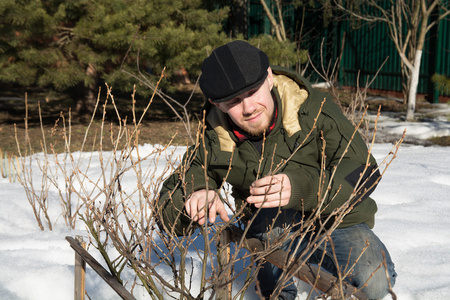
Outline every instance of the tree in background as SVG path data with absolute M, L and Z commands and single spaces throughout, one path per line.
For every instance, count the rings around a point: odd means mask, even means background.
M 33 86 L 51 88 L 62 91 L 72 87 L 80 93 L 77 103 L 77 112 L 82 113 L 93 111 L 98 89 L 104 80 L 118 90 L 131 91 L 134 81 L 120 71 L 120 67 L 136 69 L 136 64 L 139 54 L 139 65 L 158 79 L 163 68 L 166 67 L 165 75 L 170 79 L 174 71 L 184 67 L 195 75 L 199 73 L 201 62 L 213 48 L 225 42 L 226 36 L 221 31 L 221 25 L 228 12 L 227 8 L 210 11 L 204 9 L 201 0 L 184 1 L 174 0 L 169 4 L 163 0 L 139 0 L 135 1 L 117 0 L 75 0 L 71 1 L 53 0 L 46 1 L 36 0 L 1 0 L 0 8 L 0 81 L 13 83 L 24 87 Z
M 271 63 L 287 67 L 295 66 L 297 70 L 299 65 L 308 61 L 308 51 L 300 48 L 301 42 L 301 38 L 303 33 L 301 28 L 299 33 L 289 34 L 286 29 L 284 16 L 285 10 L 282 3 L 278 0 L 272 0 L 268 1 L 264 0 L 260 0 L 261 6 L 271 25 L 272 40 L 276 40 L 282 45 L 279 49 L 286 48 L 291 50 L 284 54 L 286 55 L 277 56 L 277 62 L 271 61 Z M 302 5 L 302 3 L 297 3 L 295 0 L 292 6 L 297 7 Z M 286 57 L 291 52 L 290 59 Z M 295 57 L 291 55 L 295 52 Z M 287 4 L 291 6 L 291 3 Z
M 215 8 L 224 8 L 229 6 L 229 15 L 225 23 L 223 28 L 227 35 L 232 39 L 239 39 L 246 40 L 251 44 L 262 50 L 268 55 L 271 64 L 278 65 L 289 68 L 295 66 L 299 63 L 303 63 L 307 61 L 307 51 L 300 49 L 296 40 L 284 31 L 284 38 L 279 38 L 276 30 L 271 30 L 271 34 L 262 33 L 254 35 L 249 35 L 249 19 L 250 19 L 249 12 L 251 10 L 249 0 L 212 0 L 207 2 L 210 9 Z M 277 12 L 275 18 L 273 15 L 274 9 L 282 5 L 278 2 L 268 1 L 270 8 L 264 3 L 267 9 L 264 13 L 271 21 L 272 28 L 278 28 L 279 24 L 284 22 L 282 16 L 283 12 Z
M 437 90 L 439 90 L 440 93 L 444 95 L 450 95 L 450 77 L 447 76 L 442 74 L 434 74 L 432 77 L 432 81 L 433 81 L 435 85 Z
M 241 32 L 229 37 L 223 27 L 225 20 L 243 11 L 235 8 L 230 11 L 225 2 L 218 1 L 219 5 L 211 5 L 210 1 L 196 0 L 172 0 L 169 5 L 165 0 L 138 0 L 134 1 L 120 0 L 75 0 L 71 1 L 53 0 L 2 0 L 0 6 L 0 82 L 12 83 L 25 87 L 35 86 L 62 91 L 72 90 L 77 92 L 77 113 L 89 113 L 93 110 L 99 87 L 105 82 L 114 87 L 114 90 L 131 91 L 136 80 L 121 70 L 136 72 L 137 68 L 156 83 L 163 69 L 166 79 L 163 84 L 171 81 L 173 74 L 181 69 L 186 70 L 193 78 L 199 75 L 202 61 L 216 47 L 234 39 L 245 39 Z M 289 43 L 281 43 L 268 36 L 260 36 L 249 41 L 265 50 L 273 62 L 288 67 L 298 61 L 298 51 Z M 151 94 L 146 85 L 137 86 L 137 93 L 145 96 Z M 243 5 L 246 1 L 234 1 Z
M 335 0 L 337 8 L 346 14 L 354 18 L 368 22 L 379 22 L 384 23 L 388 27 L 389 37 L 392 40 L 401 59 L 402 67 L 402 75 L 404 79 L 403 90 L 407 104 L 407 111 L 406 120 L 410 121 L 414 120 L 418 82 L 423 49 L 426 37 L 428 33 L 433 26 L 437 26 L 438 22 L 450 14 L 450 1 L 446 0 L 388 0 L 384 1 L 372 0 L 365 0 L 357 2 L 349 1 Z

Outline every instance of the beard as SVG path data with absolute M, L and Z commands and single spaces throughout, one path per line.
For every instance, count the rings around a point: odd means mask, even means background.
M 272 112 L 271 116 L 267 110 L 263 110 L 262 112 L 259 112 L 253 115 L 259 115 L 257 114 L 261 113 L 260 119 L 256 122 L 252 122 L 246 121 L 246 119 L 250 119 L 252 117 L 246 118 L 244 118 L 241 123 L 241 127 L 240 129 L 245 132 L 248 136 L 254 137 L 258 137 L 264 134 L 264 132 L 267 132 L 273 121 L 273 114 Z

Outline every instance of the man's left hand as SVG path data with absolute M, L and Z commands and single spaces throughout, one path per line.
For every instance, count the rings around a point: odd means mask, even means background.
M 290 181 L 287 175 L 283 174 L 278 174 L 271 176 L 267 176 L 253 182 L 250 188 L 250 192 L 251 196 L 247 198 L 247 203 L 253 204 L 257 207 L 270 208 L 288 205 L 290 199 L 291 193 L 291 186 Z

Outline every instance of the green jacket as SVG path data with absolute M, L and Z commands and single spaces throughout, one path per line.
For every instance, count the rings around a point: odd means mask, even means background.
M 308 212 L 317 207 L 323 145 L 325 140 L 325 181 L 323 186 L 327 187 L 331 177 L 331 187 L 325 202 L 327 206 L 324 217 L 348 200 L 366 164 L 368 149 L 358 132 L 354 137 L 342 161 L 338 163 L 354 132 L 354 128 L 328 94 L 312 88 L 304 78 L 284 68 L 272 66 L 274 77 L 274 86 L 272 93 L 277 102 L 278 114 L 275 127 L 266 138 L 263 154 L 263 159 L 260 166 L 261 156 L 251 142 L 247 140 L 240 142 L 231 130 L 227 115 L 221 112 L 217 107 L 210 105 L 207 110 L 205 135 L 198 146 L 189 147 L 178 170 L 166 180 L 160 192 L 158 207 L 162 214 L 162 221 L 168 230 L 175 230 L 175 234 L 183 234 L 190 221 L 184 211 L 184 202 L 192 192 L 203 188 L 214 189 L 220 188 L 225 180 L 232 186 L 232 195 L 238 208 L 242 205 L 244 200 L 249 196 L 249 187 L 256 178 L 269 174 L 283 160 L 287 160 L 299 145 L 302 145 L 278 173 L 284 173 L 289 177 L 292 190 L 289 204 L 281 208 Z M 339 226 L 343 227 L 366 222 L 372 228 L 374 224 L 374 215 L 377 210 L 376 202 L 367 196 L 373 189 L 364 195 Z M 377 176 L 371 176 L 365 186 L 368 190 L 372 185 Z M 370 159 L 371 167 L 376 167 L 376 160 L 371 155 Z M 314 121 L 318 114 L 324 99 L 324 103 L 314 129 Z M 337 165 L 334 176 L 330 176 Z M 365 173 L 370 174 L 371 168 Z

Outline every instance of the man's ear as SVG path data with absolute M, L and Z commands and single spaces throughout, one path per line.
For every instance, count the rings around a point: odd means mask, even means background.
M 212 105 L 213 105 L 217 107 L 219 107 L 219 105 L 218 104 L 213 102 L 209 97 L 208 100 Z
M 269 85 L 271 91 L 273 87 L 273 74 L 271 68 L 272 67 L 268 67 L 267 71 L 268 73 L 267 78 Z
M 207 100 L 213 105 L 220 109 L 222 111 L 223 111 L 222 107 L 217 103 L 214 102 L 210 99 Z
M 227 112 L 224 107 L 219 104 L 221 103 L 215 103 L 212 101 L 210 100 L 212 99 L 208 99 L 209 102 L 213 105 L 220 109 L 223 113 L 227 113 Z

